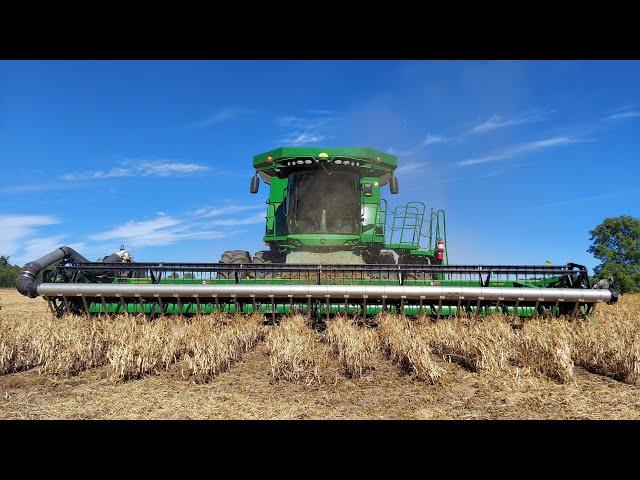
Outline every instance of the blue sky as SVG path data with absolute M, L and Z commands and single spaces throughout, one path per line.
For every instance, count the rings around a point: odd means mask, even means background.
M 252 155 L 283 145 L 366 146 L 398 154 L 400 194 L 393 197 L 384 191 L 393 206 L 414 199 L 446 210 L 451 263 L 581 263 L 593 267 L 597 262 L 588 254 L 588 231 L 609 215 L 640 215 L 640 62 L 361 61 L 20 61 L 0 63 L 0 251 L 21 265 L 64 244 L 73 246 L 90 259 L 98 259 L 125 244 L 139 261 L 217 261 L 225 249 L 261 250 L 267 190 L 263 184 L 258 195 L 248 194 Z

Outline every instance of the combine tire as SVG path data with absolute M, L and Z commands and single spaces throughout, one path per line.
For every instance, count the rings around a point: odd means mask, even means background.
M 431 265 L 431 260 L 427 257 L 406 257 L 400 256 L 397 263 L 404 265 L 420 265 L 422 264 Z M 405 273 L 405 280 L 416 280 L 416 273 Z M 426 278 L 423 274 L 419 280 L 437 279 L 437 275 L 427 275 Z
M 392 251 L 380 251 L 376 262 L 377 264 L 392 265 L 396 264 L 395 258 Z M 380 279 L 396 281 L 399 279 L 397 273 L 384 271 L 385 272 L 371 272 L 371 279 Z
M 268 264 L 273 263 L 270 255 L 270 251 L 258 251 L 253 258 L 253 263 L 258 265 L 263 264 Z M 266 271 L 255 271 L 255 278 L 262 279 L 267 277 Z
M 231 264 L 252 264 L 251 257 L 248 251 L 237 250 L 225 251 L 220 259 L 220 263 Z M 218 276 L 222 279 L 234 278 L 234 271 L 228 271 L 226 272 L 219 272 Z M 244 279 L 248 277 L 247 272 L 239 272 L 238 275 L 240 279 Z
M 269 250 L 265 250 L 261 251 L 258 251 L 253 258 L 253 264 L 259 264 L 284 263 L 284 257 L 276 252 L 276 253 Z M 255 278 L 261 279 L 264 278 L 270 278 L 274 275 L 268 272 L 270 271 L 266 269 L 263 271 L 255 271 Z

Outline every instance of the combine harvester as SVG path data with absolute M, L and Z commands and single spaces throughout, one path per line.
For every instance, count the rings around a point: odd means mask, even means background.
M 563 315 L 587 315 L 596 302 L 616 303 L 618 294 L 605 281 L 591 288 L 586 268 L 577 264 L 528 266 L 520 265 L 448 265 L 445 216 L 444 210 L 426 209 L 424 202 L 410 202 L 389 212 L 380 190 L 388 183 L 391 194 L 398 194 L 397 160 L 393 155 L 366 148 L 296 148 L 284 147 L 255 156 L 253 162 L 256 173 L 250 184 L 251 193 L 258 193 L 260 179 L 269 186 L 264 242 L 270 249 L 257 252 L 252 258 L 246 250 L 225 251 L 219 263 L 136 263 L 124 249 L 100 262 L 91 262 L 65 246 L 25 266 L 16 285 L 22 295 L 45 298 L 55 316 L 73 314 L 201 314 L 219 312 L 261 312 L 271 316 L 299 312 L 325 317 L 341 312 L 369 317 L 384 310 L 407 315 L 453 316 L 463 312 L 486 314 L 499 312 L 526 317 L 542 314 Z

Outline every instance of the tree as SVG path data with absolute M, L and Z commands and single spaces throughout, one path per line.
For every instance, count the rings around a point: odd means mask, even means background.
M 16 265 L 12 266 L 9 262 L 9 256 L 0 256 L 0 288 L 10 288 L 15 287 L 15 282 L 22 268 Z
M 606 218 L 602 223 L 589 232 L 592 244 L 587 251 L 602 262 L 593 269 L 597 278 L 613 277 L 615 281 L 615 287 L 620 293 L 640 291 L 640 220 L 631 216 L 623 215 L 624 216 Z

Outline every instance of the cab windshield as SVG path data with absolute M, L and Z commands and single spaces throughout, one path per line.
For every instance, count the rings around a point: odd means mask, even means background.
M 359 178 L 356 173 L 319 168 L 311 170 L 296 172 L 289 176 L 289 182 L 287 206 L 287 213 L 289 232 L 293 234 L 300 233 L 323 233 L 358 234 L 360 221 Z

